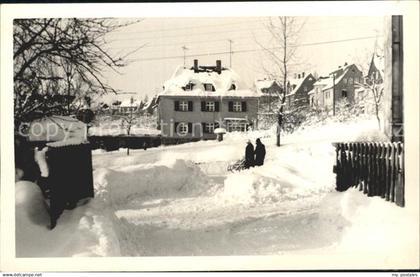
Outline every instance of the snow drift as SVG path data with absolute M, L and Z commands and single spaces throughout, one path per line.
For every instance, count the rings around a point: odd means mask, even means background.
M 395 251 L 419 251 L 411 242 L 418 236 L 418 229 L 400 229 L 414 218 L 406 209 L 402 209 L 377 197 L 370 198 L 356 190 L 339 193 L 334 191 L 335 177 L 332 171 L 335 154 L 331 141 L 367 139 L 377 136 L 375 120 L 343 124 L 335 123 L 311 129 L 307 128 L 282 138 L 282 147 L 276 147 L 272 131 L 227 134 L 224 142 L 204 141 L 174 146 L 164 146 L 147 150 L 133 150 L 128 157 L 123 151 L 93 154 L 95 198 L 85 205 L 63 214 L 54 230 L 48 231 L 44 225 L 39 191 L 34 184 L 17 183 L 17 256 L 27 257 L 78 256 L 153 256 L 306 254 L 337 255 L 366 251 L 381 260 L 401 262 L 401 258 L 394 255 Z M 227 173 L 226 166 L 243 157 L 246 139 L 260 137 L 266 145 L 267 153 L 265 165 L 234 173 Z M 31 200 L 39 208 L 34 217 L 28 214 Z M 395 240 L 395 233 L 404 235 Z M 31 241 L 31 237 L 39 237 L 38 241 Z

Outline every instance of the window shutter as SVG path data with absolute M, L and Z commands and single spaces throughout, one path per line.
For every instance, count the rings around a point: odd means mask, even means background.
M 179 122 L 175 122 L 174 125 L 174 133 L 177 133 L 178 132 L 177 127 L 178 129 Z
M 201 111 L 206 111 L 206 102 L 205 101 L 201 101 Z
M 220 123 L 216 121 L 215 124 L 215 129 L 220 127 L 219 124 Z
M 221 103 L 219 101 L 215 101 L 215 112 L 219 112 L 219 105 L 220 107 L 219 103 Z
M 233 101 L 229 101 L 228 106 L 228 110 L 229 112 L 233 112 Z
M 179 111 L 179 101 L 175 101 L 174 104 L 174 109 L 175 111 Z
M 215 88 L 212 84 L 211 86 L 213 93 L 215 90 Z
M 246 102 L 242 102 L 241 104 L 242 108 L 242 112 L 246 112 L 247 110 L 247 104 L 246 106 L 247 103 Z
M 192 101 L 188 101 L 188 111 L 193 111 L 193 102 Z
M 188 123 L 188 133 L 192 133 L 192 123 Z
M 205 125 L 207 124 L 203 122 L 202 125 L 202 131 L 203 133 L 207 133 L 206 130 Z

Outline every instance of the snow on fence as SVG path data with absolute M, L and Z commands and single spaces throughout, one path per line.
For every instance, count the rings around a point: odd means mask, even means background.
M 399 206 L 404 207 L 404 155 L 403 142 L 394 143 L 362 142 L 354 142 L 352 143 L 334 143 L 336 151 L 336 164 L 333 170 L 336 175 L 336 191 L 344 191 L 351 187 L 358 187 L 358 189 L 369 196 L 379 196 L 389 201 L 394 202 Z

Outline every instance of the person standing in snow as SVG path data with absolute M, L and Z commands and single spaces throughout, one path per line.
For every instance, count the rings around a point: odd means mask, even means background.
M 245 163 L 244 165 L 246 169 L 247 169 L 254 166 L 255 162 L 254 157 L 254 147 L 250 140 L 249 141 L 248 139 L 247 144 L 245 151 Z
M 259 138 L 256 140 L 255 155 L 255 165 L 257 166 L 261 166 L 264 164 L 265 154 L 266 154 L 265 145 L 263 144 L 262 143 L 260 139 Z

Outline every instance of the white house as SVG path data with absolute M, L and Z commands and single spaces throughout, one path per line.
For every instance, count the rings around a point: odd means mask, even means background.
M 198 60 L 194 60 L 194 66 L 190 68 L 178 67 L 170 79 L 165 82 L 163 91 L 159 96 L 158 114 L 162 137 L 185 138 L 215 138 L 214 129 L 220 127 L 226 128 L 229 131 L 244 131 L 251 126 L 256 125 L 258 106 L 258 101 L 261 94 L 253 90 L 248 89 L 237 74 L 232 69 L 223 67 L 220 60 L 216 60 L 216 66 L 198 66 Z

